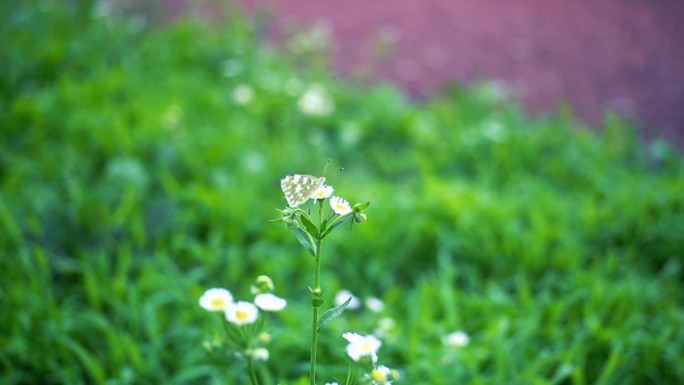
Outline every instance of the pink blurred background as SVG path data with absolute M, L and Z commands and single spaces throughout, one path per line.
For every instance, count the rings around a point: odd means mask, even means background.
M 684 149 L 684 1 L 680 0 L 470 0 L 388 0 L 384 1 L 278 0 L 237 0 L 238 4 L 248 10 L 269 9 L 273 17 L 272 33 L 280 35 L 295 20 L 301 28 L 322 24 L 331 31 L 334 43 L 335 69 L 343 76 L 362 71 L 377 79 L 395 81 L 412 94 L 419 97 L 436 93 L 454 83 L 468 84 L 480 80 L 495 80 L 512 89 L 533 113 L 553 113 L 559 102 L 567 102 L 583 120 L 593 125 L 599 125 L 604 110 L 609 109 L 640 122 L 642 134 L 648 138 L 664 137 Z M 198 3 L 190 0 L 166 0 L 167 16 L 174 17 L 186 12 L 211 14 L 206 1 Z M 392 54 L 383 60 L 377 56 L 378 44 L 383 42 L 393 46 Z

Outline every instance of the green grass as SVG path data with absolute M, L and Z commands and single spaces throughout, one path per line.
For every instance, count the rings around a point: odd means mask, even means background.
M 664 142 L 641 146 L 632 126 L 608 114 L 601 131 L 588 130 L 564 110 L 549 118 L 531 117 L 489 84 L 451 90 L 418 104 L 391 85 L 362 86 L 336 78 L 321 65 L 326 59 L 315 52 L 275 50 L 260 42 L 257 29 L 238 15 L 217 28 L 186 21 L 153 27 L 131 17 L 97 17 L 88 3 L 66 6 L 39 1 L 0 5 L 0 112 L 0 270 L 0 384 L 135 384 L 248 383 L 243 364 L 227 353 L 208 354 L 201 346 L 221 324 L 196 303 L 205 288 L 227 286 L 240 298 L 248 298 L 248 286 L 258 274 L 269 274 L 289 305 L 274 324 L 270 360 L 260 370 L 266 384 L 307 383 L 310 294 L 313 262 L 284 226 L 268 222 L 285 203 L 278 186 L 281 176 L 295 172 L 319 175 L 329 157 L 334 162 L 325 175 L 339 194 L 355 202 L 371 201 L 366 223 L 330 237 L 323 254 L 323 279 L 328 305 L 337 289 L 348 288 L 361 297 L 378 296 L 386 303 L 384 315 L 358 310 L 334 320 L 321 336 L 319 376 L 321 383 L 346 375 L 343 331 L 373 332 L 382 316 L 397 321 L 379 353 L 384 364 L 401 369 L 404 384 L 684 384 L 684 316 L 682 290 L 684 251 L 684 161 Z M 301 93 L 312 82 L 325 86 L 336 105 L 330 116 L 306 116 L 296 107 Z M 469 332 L 471 344 L 459 350 L 445 348 L 441 336 L 456 330 Z M 233 92 L 241 83 L 251 86 L 255 96 L 247 106 L 235 102 Z M 312 57 L 316 65 L 302 67 Z

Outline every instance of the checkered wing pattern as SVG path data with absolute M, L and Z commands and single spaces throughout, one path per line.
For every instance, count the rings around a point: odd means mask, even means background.
M 318 188 L 322 186 L 325 181 L 324 177 L 319 178 L 308 175 L 292 174 L 294 175 L 288 175 L 281 179 L 281 188 L 289 206 L 296 207 L 306 202 Z

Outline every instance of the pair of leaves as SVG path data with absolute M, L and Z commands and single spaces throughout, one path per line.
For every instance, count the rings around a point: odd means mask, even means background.
M 300 244 L 313 256 L 316 257 L 317 248 L 316 243 L 309 233 L 300 227 L 296 227 L 294 230 L 295 235 Z

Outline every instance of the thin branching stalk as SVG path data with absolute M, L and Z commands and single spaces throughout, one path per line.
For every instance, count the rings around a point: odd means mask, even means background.
M 315 259 L 315 268 L 313 293 L 312 305 L 313 309 L 312 316 L 312 330 L 311 353 L 310 380 L 310 385 L 315 385 L 316 358 L 317 352 L 318 318 L 318 309 L 322 303 L 321 299 L 320 276 L 321 262 L 320 258 L 321 254 L 321 245 L 322 237 L 320 232 L 320 228 L 322 223 L 323 211 L 323 203 L 319 207 L 319 235 L 316 240 Z

